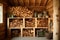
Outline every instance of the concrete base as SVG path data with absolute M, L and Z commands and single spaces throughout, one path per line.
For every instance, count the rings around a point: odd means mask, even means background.
M 12 38 L 12 40 L 50 40 L 45 37 L 14 37 L 16 38 Z

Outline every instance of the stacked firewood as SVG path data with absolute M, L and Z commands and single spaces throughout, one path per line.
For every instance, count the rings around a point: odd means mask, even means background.
M 48 20 L 46 19 L 38 19 L 37 22 L 37 27 L 48 27 Z
M 33 35 L 33 30 L 29 29 L 25 29 L 24 31 L 23 29 L 23 37 L 32 37 Z
M 15 15 L 13 16 L 22 17 L 32 17 L 33 16 L 33 12 L 30 10 L 27 9 L 29 8 L 18 6 L 16 7 L 9 7 L 8 9 L 8 13 Z
M 21 30 L 19 29 L 14 29 L 12 30 L 11 31 L 12 37 L 14 37 L 21 36 Z
M 16 20 L 12 20 L 9 24 L 11 25 L 8 27 L 22 27 L 23 25 L 23 20 L 14 19 Z
M 25 22 L 25 27 L 35 27 L 35 19 L 31 18 L 32 19 L 26 19 Z

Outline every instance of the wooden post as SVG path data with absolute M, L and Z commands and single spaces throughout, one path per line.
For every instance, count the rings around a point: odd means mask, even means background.
M 59 23 L 58 18 L 59 20 L 59 9 L 58 11 L 59 5 L 59 0 L 53 0 L 53 11 L 54 9 L 53 14 L 53 40 L 58 40 L 59 32 Z

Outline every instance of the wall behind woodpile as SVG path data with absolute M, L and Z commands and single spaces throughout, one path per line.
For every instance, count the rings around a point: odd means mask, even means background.
M 1 0 L 0 3 L 4 4 L 3 5 L 3 23 L 0 23 L 0 40 L 5 40 L 6 30 L 6 23 L 7 25 L 6 21 L 7 17 L 6 19 L 6 4 L 4 0 Z
M 46 7 L 46 8 L 49 12 L 50 16 L 53 17 L 53 0 L 48 0 Z

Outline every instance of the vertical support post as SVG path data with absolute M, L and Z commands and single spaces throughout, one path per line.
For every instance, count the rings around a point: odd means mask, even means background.
M 53 0 L 53 11 L 54 9 L 53 14 L 53 40 L 58 40 L 59 32 L 59 23 L 58 18 L 59 20 L 59 9 L 58 11 L 59 5 L 59 0 Z

